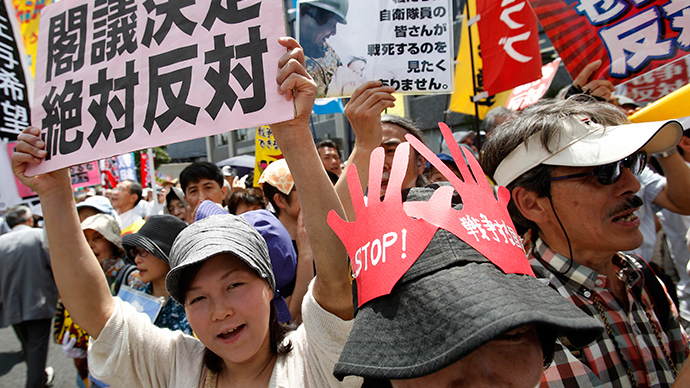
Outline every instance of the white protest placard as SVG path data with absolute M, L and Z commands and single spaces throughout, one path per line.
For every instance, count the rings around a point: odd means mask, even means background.
M 317 97 L 329 97 L 350 96 L 359 85 L 370 80 L 381 80 L 384 84 L 396 87 L 397 92 L 406 94 L 451 93 L 454 89 L 452 23 L 452 8 L 450 0 L 350 0 L 328 1 L 299 0 L 299 19 L 298 37 L 307 57 L 307 69 L 319 86 Z
M 279 95 L 276 88 L 277 61 L 286 51 L 278 42 L 278 38 L 285 35 L 282 6 L 280 0 L 82 0 L 63 0 L 42 10 L 37 59 L 35 97 L 32 107 L 32 125 L 41 129 L 48 155 L 43 163 L 27 170 L 27 174 L 35 174 L 128 152 L 211 135 L 231 130 L 287 120 L 294 117 L 292 102 Z

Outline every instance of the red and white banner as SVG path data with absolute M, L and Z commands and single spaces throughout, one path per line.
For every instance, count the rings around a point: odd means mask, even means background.
M 100 171 L 97 162 L 90 162 L 76 165 L 70 167 L 71 182 L 73 189 L 98 185 L 101 184 Z M 17 178 L 13 176 L 19 196 L 23 199 L 36 197 L 37 193 L 20 182 Z M 7 152 L 9 158 L 14 151 L 17 142 L 9 142 L 5 145 Z
M 537 102 L 546 92 L 549 88 L 554 78 L 561 60 L 558 57 L 555 61 L 541 67 L 542 78 L 536 81 L 519 86 L 513 89 L 507 102 L 506 107 L 512 110 L 519 111 Z
M 141 151 L 140 156 L 141 181 L 142 186 L 146 187 L 150 187 L 151 185 L 149 170 L 149 156 L 147 152 Z
M 586 65 L 600 58 L 604 62 L 593 78 L 598 79 L 609 79 L 615 84 L 622 83 L 690 54 L 690 30 L 688 26 L 688 15 L 690 15 L 690 0 L 646 0 L 577 1 L 567 0 L 530 0 L 533 8 L 546 32 L 571 75 L 575 78 Z
M 540 50 L 537 19 L 527 0 L 483 0 L 477 2 L 477 13 L 480 17 L 478 24 L 481 46 L 481 54 L 484 66 L 484 90 L 492 95 L 541 78 L 541 67 L 542 63 Z
M 618 85 L 616 94 L 625 95 L 640 103 L 650 102 L 655 101 L 665 96 L 686 85 L 690 82 L 690 55 L 686 57 L 642 75 L 624 84 Z

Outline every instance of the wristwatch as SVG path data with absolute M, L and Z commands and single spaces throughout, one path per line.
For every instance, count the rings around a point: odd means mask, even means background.
M 672 148 L 664 152 L 654 154 L 655 157 L 660 158 L 665 158 L 670 156 L 678 152 L 677 146 Z

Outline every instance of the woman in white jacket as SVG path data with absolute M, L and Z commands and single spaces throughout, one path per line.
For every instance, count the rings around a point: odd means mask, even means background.
M 353 311 L 351 287 L 345 249 L 327 224 L 325 214 L 333 208 L 343 217 L 342 207 L 321 164 L 308 130 L 309 117 L 317 89 L 304 68 L 304 55 L 297 42 L 290 38 L 281 38 L 280 43 L 289 51 L 280 59 L 277 80 L 279 92 L 295 102 L 296 119 L 271 126 L 300 189 L 305 225 L 308 231 L 318 272 L 303 303 L 303 325 L 291 332 L 276 324 L 272 302 L 275 285 L 265 244 L 258 233 L 236 216 L 214 216 L 189 227 L 178 237 L 171 253 L 171 272 L 166 284 L 171 296 L 183 304 L 189 321 L 198 339 L 176 332 L 154 327 L 147 318 L 122 301 L 111 296 L 106 281 L 80 229 L 67 169 L 30 177 L 23 175 L 28 163 L 37 164 L 46 156 L 38 128 L 27 128 L 21 135 L 11 162 L 15 175 L 40 195 L 50 247 L 54 275 L 64 303 L 76 322 L 94 338 L 89 353 L 89 364 L 95 377 L 113 386 L 126 387 L 295 387 L 360 386 L 362 379 L 354 378 L 340 382 L 333 377 L 332 370 L 350 330 Z

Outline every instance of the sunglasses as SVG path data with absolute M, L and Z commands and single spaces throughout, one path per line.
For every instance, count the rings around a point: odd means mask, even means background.
M 130 248 L 128 252 L 129 256 L 133 259 L 139 256 L 143 258 L 148 256 L 149 254 L 150 253 L 146 250 L 140 248 L 135 247 L 131 248 Z
M 624 168 L 628 168 L 632 173 L 636 175 L 640 174 L 647 164 L 647 155 L 643 152 L 637 152 L 621 160 L 611 163 L 603 165 L 595 166 L 593 170 L 588 172 L 549 178 L 545 182 L 557 181 L 561 180 L 594 176 L 601 185 L 610 185 L 616 183 L 620 178 Z

